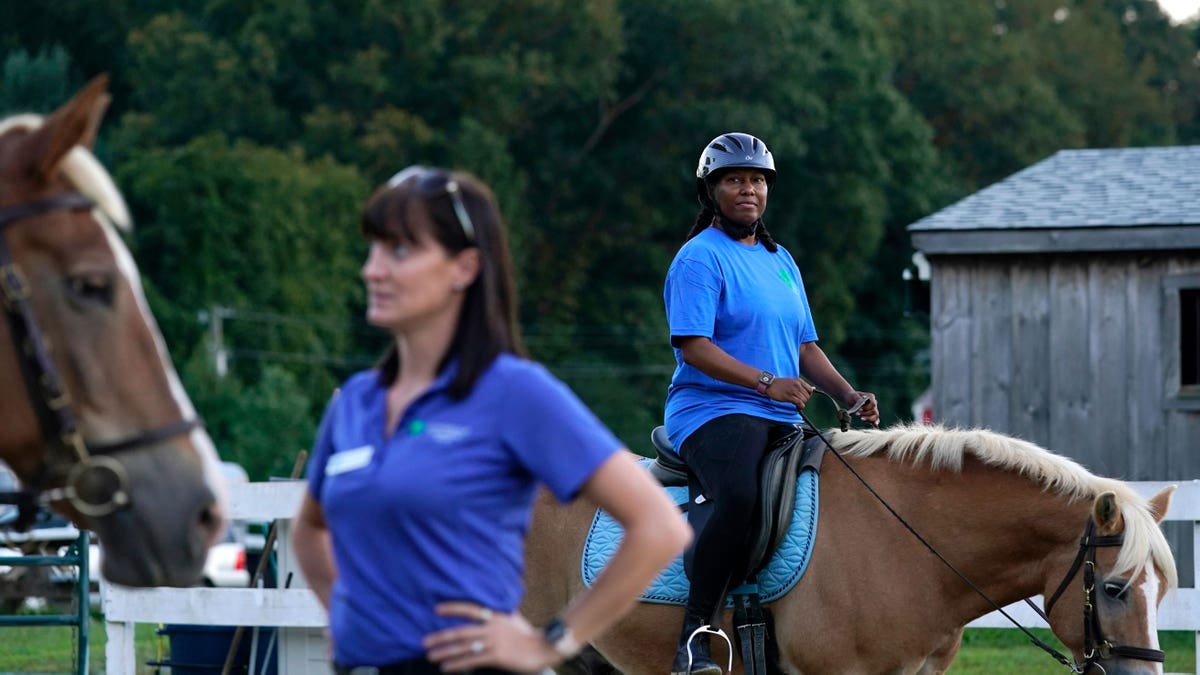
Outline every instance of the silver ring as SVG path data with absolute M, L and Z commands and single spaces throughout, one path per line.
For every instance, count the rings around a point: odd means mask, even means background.
M 474 640 L 469 644 L 470 651 L 474 654 L 478 654 L 482 653 L 484 649 L 484 643 L 480 640 Z
M 482 608 L 479 613 L 479 621 L 483 623 L 487 623 L 492 619 L 493 615 L 493 611 L 488 608 Z

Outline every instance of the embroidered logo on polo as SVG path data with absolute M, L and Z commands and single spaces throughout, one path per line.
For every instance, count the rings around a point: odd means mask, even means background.
M 431 422 L 427 423 L 421 420 L 413 420 L 409 425 L 409 434 L 414 436 L 426 432 L 432 440 L 444 444 L 448 444 L 458 442 L 466 438 L 469 434 L 469 428 L 460 425 L 442 422 Z
M 779 277 L 793 292 L 798 292 L 799 286 L 797 282 L 789 270 L 781 269 L 777 272 Z

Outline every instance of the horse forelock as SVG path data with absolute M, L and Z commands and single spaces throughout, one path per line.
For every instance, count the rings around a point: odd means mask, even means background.
M 836 451 L 848 457 L 864 457 L 885 453 L 889 459 L 915 465 L 927 461 L 932 470 L 961 471 L 965 455 L 970 455 L 990 466 L 1027 477 L 1051 492 L 1072 501 L 1095 498 L 1107 490 L 1115 493 L 1120 505 L 1125 527 L 1125 541 L 1114 567 L 1113 574 L 1139 573 L 1151 563 L 1163 574 L 1169 588 L 1177 585 L 1175 562 L 1169 546 L 1146 500 L 1121 481 L 1094 475 L 1073 460 L 1053 453 L 1033 443 L 983 429 L 955 429 L 942 426 L 911 423 L 875 430 L 832 430 L 826 434 Z
M 88 149 L 77 144 L 63 159 L 59 166 L 65 177 L 82 193 L 94 201 L 97 207 L 95 211 L 98 220 L 108 226 L 128 230 L 132 224 L 127 206 L 123 197 L 109 174 Z M 33 130 L 40 128 L 45 120 L 42 116 L 33 114 L 19 114 L 0 120 L 0 135 L 19 128 Z
M 1118 575 L 1129 573 L 1132 579 L 1142 572 L 1148 565 L 1153 564 L 1162 575 L 1168 589 L 1177 587 L 1178 581 L 1175 561 L 1169 545 L 1146 501 L 1126 486 L 1118 483 L 1122 490 L 1117 492 L 1125 527 L 1124 532 L 1125 539 L 1112 572 Z

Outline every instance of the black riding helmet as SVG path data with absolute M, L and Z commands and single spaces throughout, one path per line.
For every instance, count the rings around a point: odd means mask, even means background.
M 751 135 L 740 132 L 729 132 L 715 138 L 707 144 L 699 160 L 696 176 L 697 195 L 702 206 L 711 205 L 711 199 L 707 181 L 722 169 L 735 168 L 752 168 L 761 170 L 765 176 L 769 187 L 773 187 L 776 177 L 776 172 L 773 156 L 763 141 Z

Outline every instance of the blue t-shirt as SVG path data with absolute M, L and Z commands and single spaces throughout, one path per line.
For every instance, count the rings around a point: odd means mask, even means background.
M 700 336 L 710 338 L 714 344 L 739 361 L 782 377 L 799 377 L 799 344 L 818 340 L 801 276 L 792 256 L 781 246 L 772 254 L 759 242 L 750 247 L 734 240 L 712 226 L 683 244 L 667 272 L 664 294 L 670 337 Z M 771 400 L 751 389 L 712 378 L 684 362 L 680 348 L 674 348 L 677 365 L 668 392 L 665 409 L 665 425 L 672 444 L 678 449 L 687 437 L 706 422 L 719 416 L 741 413 L 792 424 L 802 420 L 794 405 Z
M 434 606 L 442 601 L 467 600 L 504 613 L 516 610 L 522 597 L 523 545 L 538 484 L 543 482 L 563 502 L 573 498 L 596 469 L 623 445 L 565 385 L 535 362 L 501 354 L 479 378 L 469 396 L 456 402 L 446 390 L 456 369 L 452 364 L 407 408 L 392 438 L 385 438 L 386 392 L 375 371 L 364 371 L 349 378 L 325 412 L 308 469 L 308 489 L 322 507 L 332 538 L 337 577 L 332 590 L 330 624 L 337 663 L 349 666 L 380 665 L 423 656 L 422 637 L 464 621 L 434 615 Z

